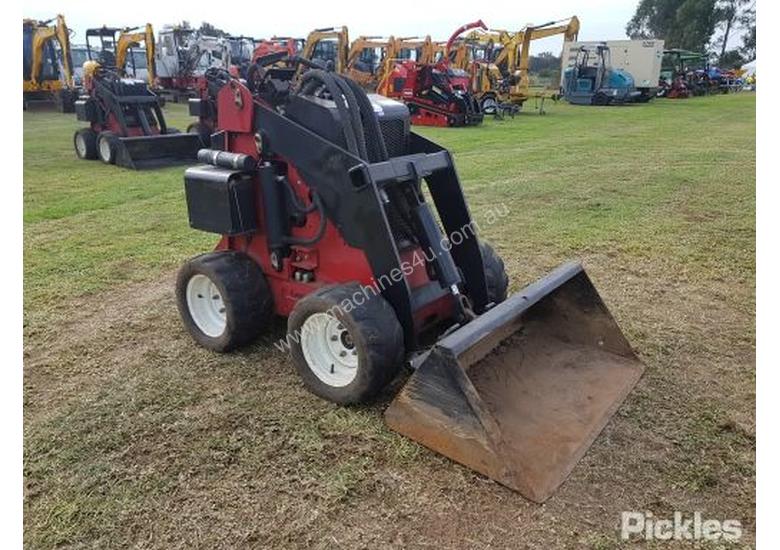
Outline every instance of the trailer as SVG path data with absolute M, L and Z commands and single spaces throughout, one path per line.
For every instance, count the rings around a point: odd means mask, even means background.
M 648 101 L 655 96 L 658 88 L 664 49 L 664 40 L 613 40 L 611 41 L 581 41 L 565 42 L 562 57 L 563 74 L 567 68 L 574 67 L 577 59 L 577 54 L 583 46 L 587 48 L 594 48 L 599 44 L 608 46 L 611 54 L 611 64 L 614 69 L 621 69 L 629 73 L 633 77 L 637 90 L 641 92 L 640 101 Z

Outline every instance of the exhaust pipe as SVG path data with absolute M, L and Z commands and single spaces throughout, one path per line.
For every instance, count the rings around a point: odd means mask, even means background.
M 579 262 L 564 264 L 436 343 L 384 414 L 388 427 L 517 491 L 534 502 L 543 503 L 560 486 L 640 378 L 644 369 Z

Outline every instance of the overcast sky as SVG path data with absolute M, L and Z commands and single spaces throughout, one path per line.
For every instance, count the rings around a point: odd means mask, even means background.
M 495 0 L 486 2 L 453 0 L 375 0 L 338 2 L 334 1 L 304 2 L 293 0 L 242 2 L 212 2 L 133 0 L 121 3 L 105 2 L 80 2 L 60 0 L 38 0 L 24 5 L 24 18 L 47 19 L 59 13 L 63 14 L 69 27 L 74 31 L 73 43 L 84 43 L 84 29 L 96 26 L 135 26 L 150 22 L 157 30 L 165 24 L 186 20 L 196 27 L 206 21 L 232 34 L 252 36 L 256 38 L 269 37 L 274 34 L 305 37 L 314 28 L 347 24 L 352 39 L 360 35 L 382 35 L 409 36 L 431 34 L 434 39 L 446 39 L 460 25 L 482 18 L 489 27 L 516 31 L 529 23 L 540 24 L 577 15 L 581 21 L 580 40 L 604 40 L 625 38 L 625 25 L 634 12 L 638 0 L 591 0 L 587 1 L 559 0 L 552 2 Z M 557 37 L 535 42 L 532 53 L 561 50 L 562 38 Z

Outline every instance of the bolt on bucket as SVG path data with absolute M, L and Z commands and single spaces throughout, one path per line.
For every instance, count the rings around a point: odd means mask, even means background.
M 172 134 L 152 135 L 117 138 L 116 164 L 131 169 L 157 168 L 161 167 L 181 164 L 194 163 L 197 159 L 197 151 L 203 146 L 197 134 Z
M 390 428 L 517 491 L 534 502 L 545 502 L 565 479 L 640 378 L 644 369 L 579 262 L 566 263 L 454 332 L 439 339 L 384 414 Z

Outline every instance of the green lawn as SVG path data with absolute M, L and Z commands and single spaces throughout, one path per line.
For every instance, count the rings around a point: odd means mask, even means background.
M 25 416 L 26 542 L 31 548 L 64 545 L 213 546 L 242 544 L 323 547 L 458 545 L 470 540 L 505 548 L 525 544 L 613 547 L 620 510 L 703 511 L 707 517 L 742 519 L 752 545 L 755 477 L 754 353 L 755 283 L 755 95 L 745 93 L 614 108 L 575 107 L 562 103 L 549 106 L 546 117 L 526 112 L 513 120 L 488 120 L 479 128 L 418 130 L 451 149 L 472 210 L 485 236 L 505 258 L 514 290 L 568 258 L 580 257 L 648 369 L 644 379 L 559 493 L 543 509 L 384 430 L 380 406 L 345 410 L 317 400 L 302 390 L 287 359 L 265 341 L 234 356 L 217 356 L 195 348 L 179 326 L 172 298 L 172 272 L 185 258 L 211 248 L 215 238 L 188 228 L 181 167 L 138 173 L 75 158 L 71 135 L 79 126 L 72 115 L 24 113 Z M 171 124 L 185 128 L 189 119 L 180 105 L 167 107 Z M 487 211 L 504 204 L 511 212 L 497 224 L 483 223 Z M 485 514 L 462 508 L 468 501 Z

